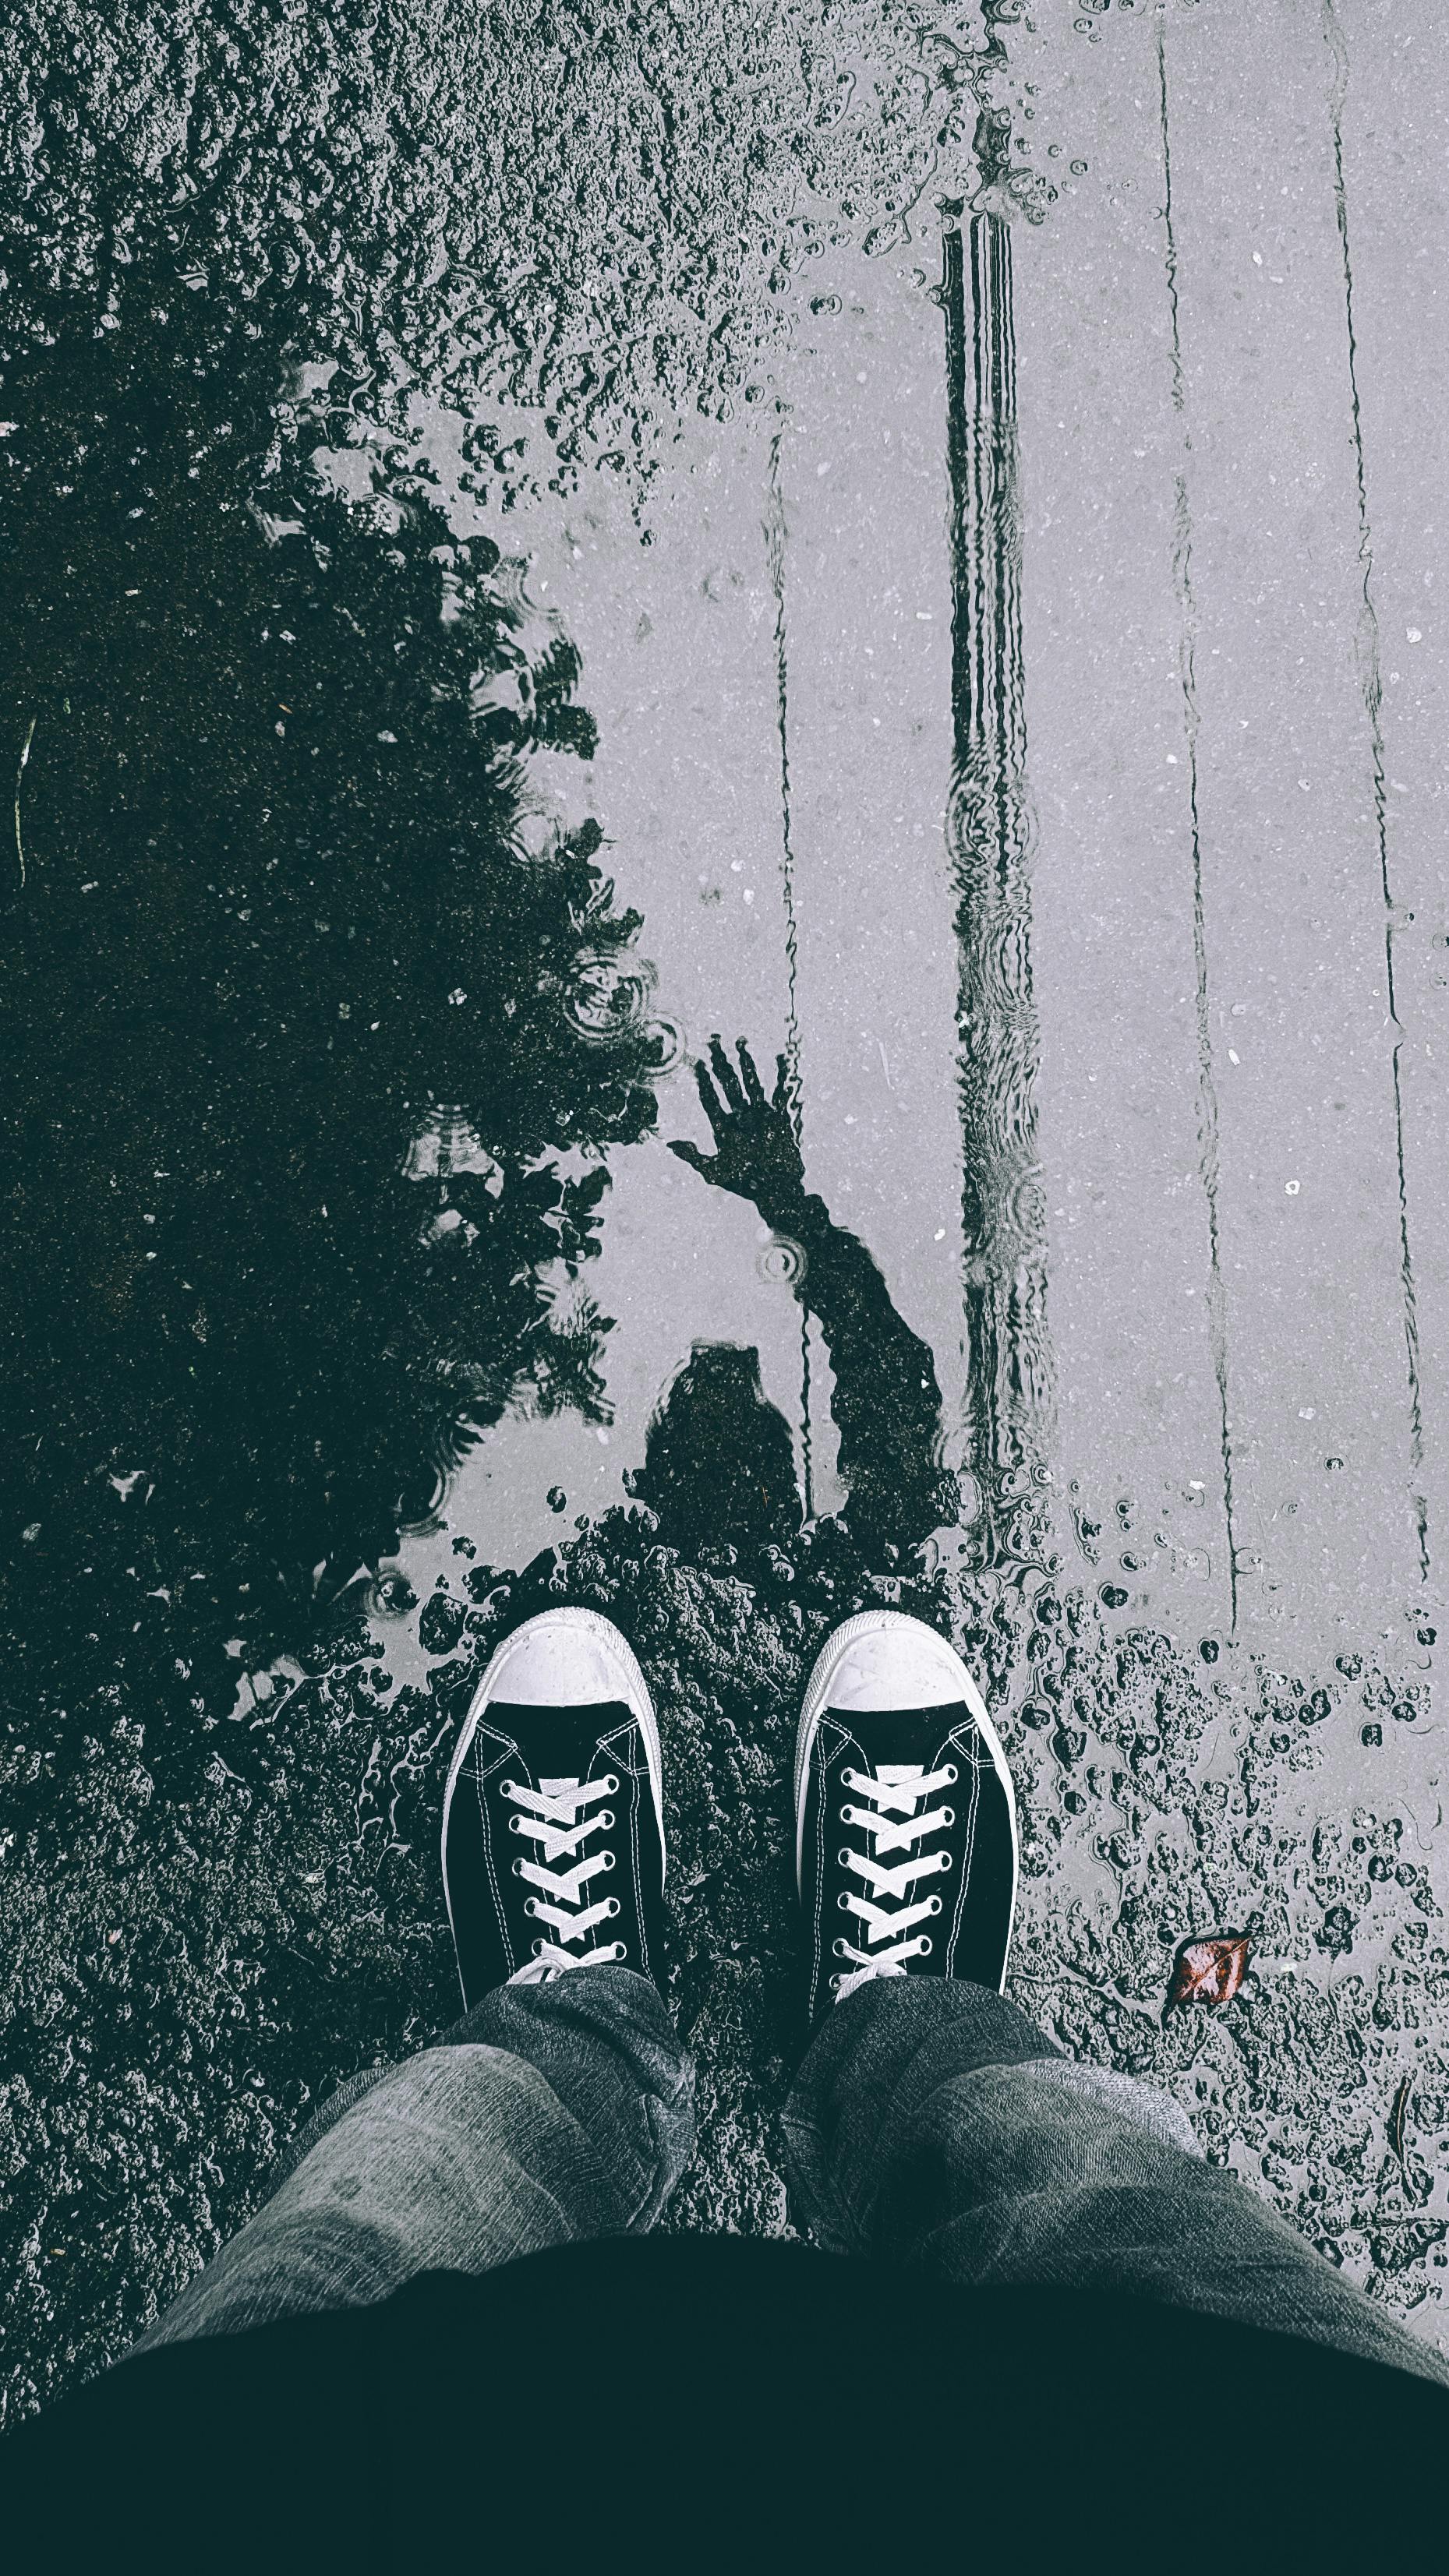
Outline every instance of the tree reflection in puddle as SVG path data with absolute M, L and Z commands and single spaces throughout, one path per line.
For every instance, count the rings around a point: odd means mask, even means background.
M 3 1446 L 14 1555 L 6 1618 L 32 1666 L 65 1665 L 71 1689 L 139 1658 L 165 1701 L 206 1693 L 231 1638 L 253 1664 L 294 1637 L 314 1601 L 395 1548 L 400 1526 L 434 1506 L 451 1465 L 516 1394 L 601 1415 L 598 1313 L 568 1287 L 596 1247 L 606 1148 L 647 1133 L 667 1041 L 647 1016 L 652 978 L 598 862 L 598 825 L 551 823 L 528 782 L 530 755 L 593 749 L 572 647 L 555 629 L 525 661 L 522 607 L 487 540 L 460 543 L 424 488 L 349 499 L 306 464 L 307 423 L 284 446 L 269 399 L 281 364 L 267 347 L 219 352 L 185 309 L 107 337 L 73 327 L 8 371 L 4 457 L 11 606 L 3 643 L 12 762 L 22 754 L 6 960 L 8 1150 Z

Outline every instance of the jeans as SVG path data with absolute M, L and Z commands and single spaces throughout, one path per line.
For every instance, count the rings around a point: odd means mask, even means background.
M 831 2251 L 884 2256 L 970 2287 L 1025 2283 L 1110 2290 L 1298 2336 L 1449 2385 L 1449 2364 L 1368 2299 L 1232 2174 L 1205 2161 L 1182 2110 L 1154 2085 L 1064 2058 L 1012 2002 L 970 1983 L 922 1977 L 869 1982 L 836 2004 L 811 2043 L 783 2116 L 793 2216 Z M 653 1985 L 630 1970 L 606 1965 L 488 1994 L 437 2046 L 344 2086 L 296 2139 L 270 2198 L 149 2330 L 138 2349 L 383 2299 L 422 2270 L 480 2272 L 550 2246 L 650 2229 L 687 2164 L 694 2140 L 693 2066 Z

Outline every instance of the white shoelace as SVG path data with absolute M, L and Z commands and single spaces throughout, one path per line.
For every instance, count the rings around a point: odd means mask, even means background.
M 919 1764 L 879 1764 L 873 1777 L 849 1769 L 841 1775 L 845 1786 L 868 1804 L 843 1807 L 842 1820 L 868 1838 L 868 1849 L 841 1848 L 840 1865 L 864 1881 L 867 1895 L 847 1887 L 839 1901 L 863 1925 L 868 1945 L 862 1949 L 843 1936 L 835 1941 L 835 1954 L 856 1964 L 832 1980 L 837 2001 L 871 1978 L 906 1975 L 908 1959 L 930 1954 L 931 1937 L 913 1928 L 943 1909 L 939 1892 L 920 1898 L 914 1893 L 921 1879 L 950 1871 L 953 1856 L 946 1848 L 925 1854 L 916 1848 L 926 1836 L 954 1823 L 954 1812 L 946 1806 L 930 1807 L 924 1803 L 958 1779 L 954 1763 L 927 1774 Z M 893 1865 L 884 1856 L 903 1851 L 909 1856 Z
M 626 1954 L 623 1942 L 597 1944 L 581 1952 L 563 1945 L 579 1942 L 620 1911 L 619 1901 L 611 1896 L 588 1900 L 585 1892 L 593 1879 L 615 1867 L 614 1853 L 606 1849 L 574 1859 L 590 1836 L 614 1825 L 612 1811 L 584 1812 L 592 1801 L 617 1793 L 620 1783 L 614 1775 L 581 1784 L 577 1779 L 541 1779 L 536 1789 L 505 1781 L 501 1794 L 520 1811 L 511 1821 L 513 1831 L 534 1840 L 534 1855 L 514 1861 L 515 1872 L 540 1892 L 527 1900 L 525 1911 L 551 1929 L 556 1938 L 540 1937 L 532 1957 L 511 1982 L 541 1983 L 568 1969 L 617 1961 Z M 567 1857 L 574 1865 L 560 1870 L 553 1865 Z

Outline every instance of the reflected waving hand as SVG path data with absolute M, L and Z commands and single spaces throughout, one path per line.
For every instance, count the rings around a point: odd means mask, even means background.
M 773 1095 L 768 1098 L 746 1041 L 737 1041 L 738 1071 L 717 1034 L 710 1040 L 708 1065 L 702 1059 L 694 1068 L 700 1096 L 717 1149 L 712 1157 L 687 1140 L 671 1141 L 670 1150 L 713 1185 L 726 1189 L 773 1213 L 798 1198 L 803 1190 L 803 1166 L 791 1119 L 788 1064 L 783 1054 L 777 1058 L 777 1080 Z

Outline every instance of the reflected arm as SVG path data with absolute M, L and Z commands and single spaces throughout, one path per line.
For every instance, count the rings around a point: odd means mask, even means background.
M 671 1148 L 709 1181 L 749 1200 L 776 1233 L 799 1245 L 804 1258 L 795 1293 L 818 1319 L 829 1349 L 835 1381 L 832 1409 L 840 1441 L 840 1469 L 850 1489 L 849 1522 L 858 1538 L 907 1546 L 917 1543 L 956 1510 L 955 1482 L 940 1468 L 941 1398 L 931 1350 L 897 1312 L 876 1261 L 856 1235 L 834 1222 L 823 1199 L 804 1187 L 803 1167 L 790 1116 L 788 1070 L 782 1057 L 773 1098 L 767 1099 L 748 1050 L 741 1040 L 737 1073 L 718 1038 L 712 1041 L 709 1066 L 696 1069 L 700 1092 L 719 1150 L 710 1158 L 690 1144 Z

